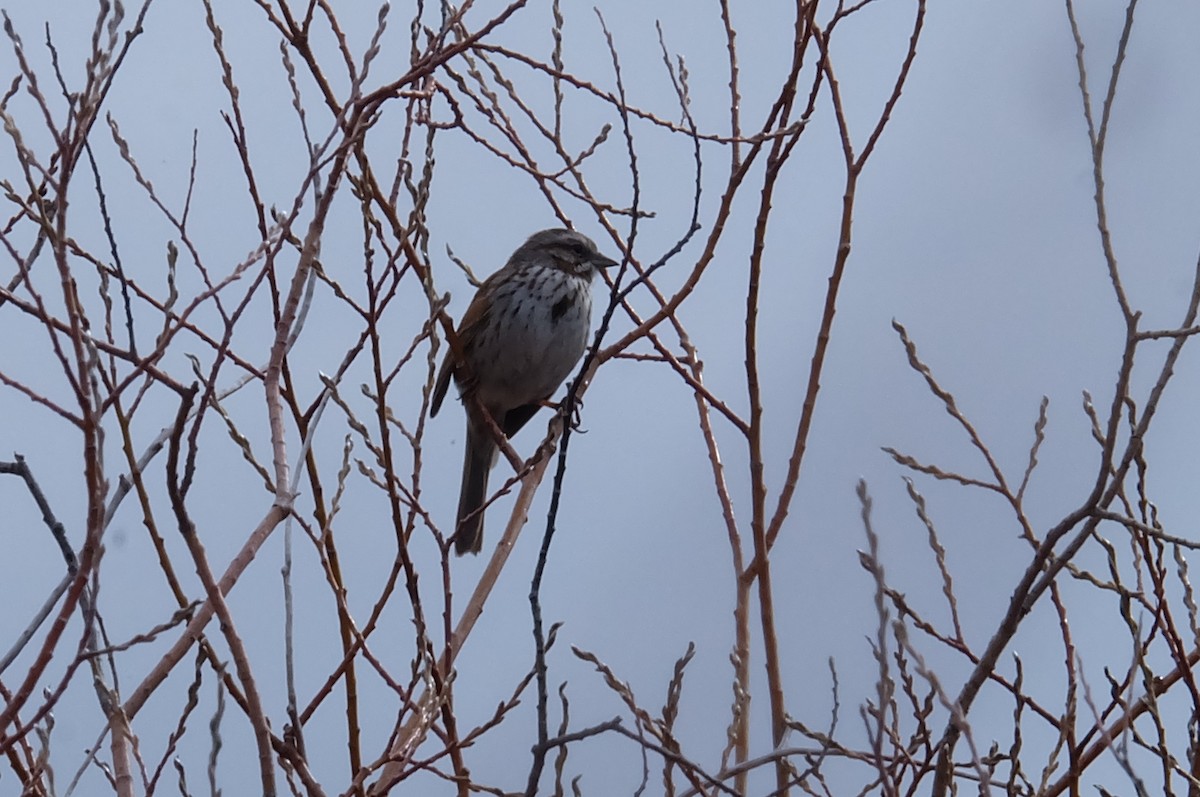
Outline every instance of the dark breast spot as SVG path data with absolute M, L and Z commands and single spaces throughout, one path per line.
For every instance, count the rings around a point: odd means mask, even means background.
M 572 293 L 567 293 L 558 300 L 551 308 L 551 315 L 552 321 L 557 321 L 574 305 Z

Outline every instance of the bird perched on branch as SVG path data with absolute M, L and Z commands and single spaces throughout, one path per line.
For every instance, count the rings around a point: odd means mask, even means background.
M 463 399 L 467 415 L 466 447 L 454 543 L 458 554 L 480 552 L 482 540 L 483 505 L 486 499 L 488 475 L 499 451 L 491 428 L 479 408 L 481 404 L 507 438 L 513 435 L 543 406 L 575 366 L 585 350 L 590 327 L 592 279 L 598 270 L 615 265 L 615 261 L 599 253 L 593 241 L 577 231 L 558 228 L 536 232 L 512 254 L 505 266 L 483 281 L 456 330 L 466 364 L 458 362 L 453 351 L 448 351 L 437 376 L 431 403 L 431 416 L 438 414 L 452 375 Z

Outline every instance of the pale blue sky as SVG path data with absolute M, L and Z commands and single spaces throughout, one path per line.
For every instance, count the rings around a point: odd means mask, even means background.
M 1079 403 L 1085 389 L 1107 408 L 1124 335 L 1096 235 L 1090 159 L 1066 14 L 1061 4 L 1021 1 L 933 3 L 910 81 L 859 187 L 855 235 L 800 489 L 776 552 L 779 628 L 791 714 L 817 727 L 829 712 L 828 657 L 836 657 L 842 678 L 843 727 L 855 739 L 860 703 L 873 695 L 873 589 L 856 556 L 865 543 L 853 485 L 869 482 L 885 566 L 896 587 L 941 619 L 940 583 L 896 466 L 879 448 L 891 445 L 924 461 L 983 476 L 981 460 L 905 360 L 890 322 L 902 323 L 1014 481 L 1021 477 L 1042 395 L 1050 397 L 1050 423 L 1028 509 L 1042 531 L 1084 500 L 1099 459 Z M 732 576 L 690 391 L 664 368 L 620 360 L 603 367 L 587 398 L 544 589 L 547 620 L 566 622 L 551 658 L 551 684 L 571 681 L 573 722 L 582 727 L 622 712 L 592 669 L 569 655 L 569 644 L 593 651 L 657 709 L 676 658 L 695 640 L 679 733 L 687 750 L 715 768 L 730 704 Z M 1128 292 L 1149 327 L 1174 327 L 1182 316 L 1200 243 L 1200 160 L 1192 152 L 1200 124 L 1200 55 L 1194 42 L 1200 11 L 1178 4 L 1140 5 L 1106 153 L 1111 225 Z M 107 104 L 145 173 L 175 209 L 182 200 L 193 131 L 198 131 L 199 168 L 190 227 L 207 260 L 228 271 L 258 244 L 242 178 L 220 115 L 228 106 L 199 3 L 156 3 Z M 826 98 L 782 180 L 768 243 L 761 331 L 769 489 L 781 486 L 835 248 L 843 169 Z M 532 183 L 461 137 L 440 138 L 430 249 L 440 286 L 460 314 L 472 291 L 444 255 L 447 244 L 482 275 L 496 269 L 528 233 L 556 223 Z M 668 46 L 686 58 L 700 127 L 723 132 L 727 117 L 725 52 L 714 4 L 612 2 L 601 5 L 619 46 L 631 101 L 676 116 L 653 25 L 660 18 Z M 274 37 L 253 3 L 216 4 L 250 127 L 251 150 L 267 201 L 290 206 L 305 159 Z M 919 478 L 948 550 L 964 615 L 980 646 L 990 634 L 1029 555 L 1005 509 L 991 497 Z M 486 719 L 533 660 L 526 594 L 550 491 L 535 501 L 531 522 L 460 661 L 456 697 L 463 726 Z M 755 195 L 745 195 L 706 281 L 680 312 L 704 360 L 708 387 L 743 412 L 742 295 Z M 891 83 L 909 33 L 911 2 L 877 3 L 844 22 L 833 55 L 859 143 Z M 1197 512 L 1194 410 L 1200 363 L 1186 352 L 1147 447 L 1160 516 L 1183 537 Z M 18 485 L 0 480 L 1 531 L 11 555 L 0 560 L 0 647 L 20 629 L 62 568 Z M 77 439 L 21 396 L 0 388 L 0 451 L 25 453 L 75 540 L 81 529 Z M 115 640 L 167 619 L 164 593 L 133 502 L 128 503 L 108 536 L 101 604 Z M 206 432 L 222 466 L 203 470 L 193 498 L 209 555 L 223 565 L 271 501 L 217 424 Z M 638 255 L 651 262 L 682 233 L 689 213 L 691 154 L 682 139 L 638 127 L 645 207 L 658 214 L 639 228 Z M 279 530 L 232 597 L 274 721 L 283 725 Z M 161 288 L 169 231 L 132 183 L 101 121 L 94 136 L 127 269 Z M 352 485 L 339 533 L 353 608 L 364 615 L 394 554 L 384 505 L 361 481 Z M 790 40 L 785 3 L 733 4 L 740 45 L 746 128 L 753 128 L 770 99 Z M 306 545 L 297 568 L 301 676 L 310 692 L 337 659 L 330 602 Z M 79 78 L 92 16 L 61 0 L 7 9 L 39 69 L 47 68 L 42 26 L 48 20 L 72 81 Z M 298 385 L 316 394 L 319 373 L 332 373 L 359 329 L 325 296 L 291 357 Z M 467 753 L 474 775 L 509 789 L 523 788 L 534 719 L 529 699 L 504 729 Z M 423 479 L 430 511 L 449 517 L 459 482 L 463 417 L 452 405 L 429 426 Z M 66 396 L 40 336 L 10 308 L 0 308 L 0 370 L 54 396 Z M 592 794 L 633 792 L 641 764 L 630 743 L 578 745 L 568 767 Z M 1055 618 L 1047 611 L 1032 618 L 1015 643 L 1034 693 L 1055 695 L 1063 678 Z M 62 780 L 101 727 L 89 686 L 81 678 L 58 713 L 55 752 Z M 613 78 L 596 17 L 582 7 L 568 11 L 567 68 L 608 90 Z M 1125 12 L 1115 4 L 1080 3 L 1093 96 L 1100 97 Z M 326 270 L 353 287 L 361 271 L 360 223 L 346 193 L 321 246 Z M 344 790 L 343 722 L 331 700 L 308 731 L 317 776 L 332 795 Z M 1112 619 L 1080 610 L 1077 642 L 1095 687 L 1104 666 L 1125 668 L 1128 643 L 1108 644 Z M 630 202 L 622 147 L 616 130 L 587 175 L 596 192 L 619 206 Z M 547 3 L 533 3 L 496 33 L 496 40 L 544 54 L 549 46 Z M 253 749 L 242 723 L 229 722 L 221 774 L 229 795 L 253 778 Z M 397 5 L 372 82 L 394 75 L 407 58 L 407 9 Z M 571 146 L 582 149 L 613 115 L 598 104 L 569 98 Z M 134 723 L 154 758 L 162 751 L 155 732 L 178 715 L 182 682 Z M 732 489 L 747 523 L 745 454 L 728 427 L 717 423 Z M 264 363 L 272 329 L 261 298 L 235 343 Z M 252 386 L 230 404 L 259 444 L 267 439 L 260 387 Z M 338 11 L 359 52 L 374 28 L 374 6 L 345 3 Z M 408 617 L 398 606 L 384 617 L 397 628 L 397 648 L 376 650 L 403 672 L 409 656 Z M 375 157 L 385 164 L 402 119 L 398 105 L 369 136 Z M 104 253 L 87 191 L 81 180 L 76 235 Z M 704 208 L 710 219 L 728 155 L 710 147 Z M 756 659 L 756 755 L 767 751 L 765 683 Z M 420 388 L 411 373 L 393 395 L 396 415 L 414 418 Z M 362 718 L 375 756 L 395 717 L 388 708 Z M 128 688 L 159 653 L 142 649 L 123 654 Z M 460 603 L 486 560 L 454 561 Z M 25 101 L 13 115 L 44 152 L 40 120 Z M 151 407 L 139 432 L 148 440 L 176 409 Z M 698 251 L 694 244 L 659 279 L 673 288 Z M 331 424 L 317 443 L 336 459 L 345 425 Z M 194 788 L 203 782 L 204 752 L 198 739 L 188 761 Z M 342 392 L 362 410 L 361 369 L 346 378 Z M 570 203 L 581 229 L 616 254 L 592 220 Z M 485 549 L 499 536 L 506 498 L 490 513 Z M 1160 347 L 1147 349 L 1137 388 L 1143 396 Z M 933 656 L 954 692 L 964 668 Z M 11 48 L 0 47 L 0 84 L 15 74 Z M 14 180 L 12 147 L 0 145 L 0 175 Z M 330 124 L 314 100 L 309 123 L 323 137 Z M 1002 733 L 1011 707 L 997 698 L 993 709 Z M 526 431 L 514 445 L 527 455 L 538 436 Z M 189 373 L 181 352 L 170 364 L 182 379 Z M 195 272 L 185 272 L 181 289 L 195 292 Z M 543 108 L 549 96 L 541 85 L 529 88 Z

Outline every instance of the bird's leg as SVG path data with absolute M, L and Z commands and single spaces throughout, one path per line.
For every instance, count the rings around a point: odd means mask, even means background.
M 581 428 L 582 421 L 581 416 L 581 411 L 583 404 L 582 399 L 577 396 L 571 408 L 570 416 L 567 420 L 573 431 L 584 432 Z M 552 409 L 557 413 L 566 416 L 565 400 L 561 402 L 554 402 L 547 398 L 539 402 L 541 406 Z

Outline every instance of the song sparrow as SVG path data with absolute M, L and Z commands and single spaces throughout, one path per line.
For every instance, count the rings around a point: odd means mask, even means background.
M 507 438 L 519 430 L 543 405 L 572 370 L 586 348 L 591 315 L 591 283 L 596 270 L 615 265 L 615 261 L 599 253 L 594 243 L 586 236 L 569 229 L 548 229 L 534 234 L 512 254 L 506 265 L 482 283 L 456 331 L 466 358 L 466 372 L 448 350 L 439 372 L 432 397 L 431 416 L 437 416 L 452 374 L 464 400 L 475 395 Z M 473 401 L 464 401 L 467 414 L 467 435 L 455 539 L 456 553 L 477 552 L 481 549 L 483 512 L 488 476 L 498 451 L 491 429 Z

